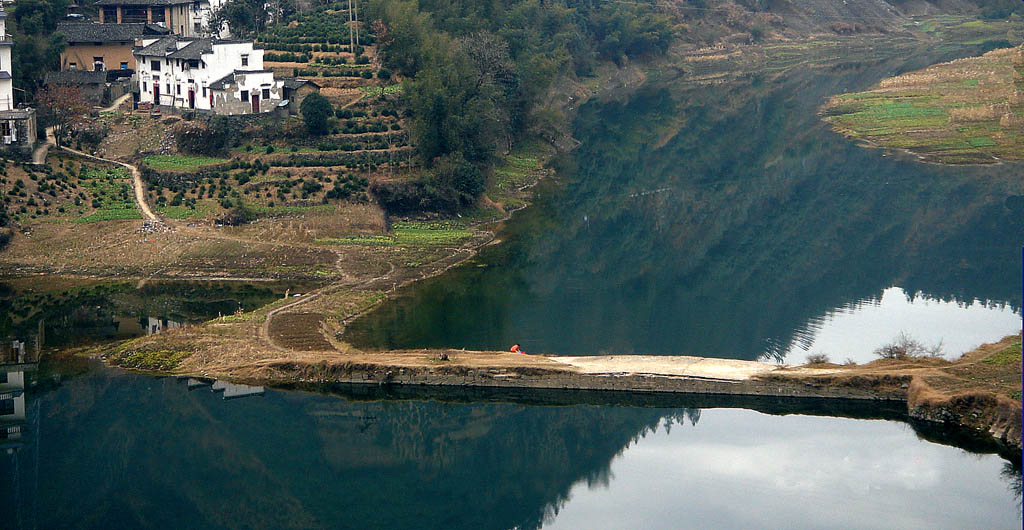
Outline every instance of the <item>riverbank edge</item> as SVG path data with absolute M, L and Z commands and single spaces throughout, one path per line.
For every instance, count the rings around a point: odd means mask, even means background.
M 563 401 L 572 402 L 574 395 L 596 391 L 649 396 L 648 405 L 684 394 L 807 399 L 859 402 L 890 410 L 894 405 L 905 408 L 908 419 L 928 424 L 952 435 L 991 443 L 994 451 L 1008 458 L 1022 455 L 1021 403 L 983 390 L 947 395 L 935 390 L 920 376 L 901 370 L 871 374 L 845 373 L 841 370 L 808 368 L 780 369 L 769 374 L 742 380 L 730 380 L 641 373 L 581 373 L 568 367 L 555 367 L 547 363 L 474 366 L 458 362 L 461 354 L 505 356 L 498 352 L 433 351 L 425 350 L 410 355 L 409 363 L 357 360 L 317 361 L 275 360 L 235 371 L 231 374 L 195 373 L 176 373 L 172 375 L 223 378 L 238 382 L 292 390 L 309 386 L 344 384 L 381 387 L 546 390 L 561 393 Z M 438 360 L 431 365 L 415 365 L 425 357 Z

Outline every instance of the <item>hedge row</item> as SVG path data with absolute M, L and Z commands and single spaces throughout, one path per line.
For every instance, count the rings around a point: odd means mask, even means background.
M 357 167 L 367 164 L 379 164 L 388 162 L 390 158 L 388 151 L 372 151 L 356 153 L 351 152 L 329 153 L 293 154 L 280 158 L 274 157 L 269 160 L 270 165 L 276 167 L 334 167 L 338 166 Z
M 158 170 L 140 161 L 138 165 L 141 177 L 148 183 L 174 189 L 182 187 L 192 187 L 197 183 L 207 178 L 219 178 L 223 172 L 232 169 L 232 163 L 228 162 L 220 164 L 204 166 L 200 170 L 188 172 L 168 171 Z
M 308 63 L 311 59 L 310 55 L 304 54 L 282 53 L 272 53 L 268 52 L 264 54 L 264 60 L 274 62 L 287 62 Z
M 374 72 L 370 70 L 349 69 L 316 70 L 314 69 L 293 69 L 293 75 L 297 77 L 342 77 L 372 79 L 374 76 Z

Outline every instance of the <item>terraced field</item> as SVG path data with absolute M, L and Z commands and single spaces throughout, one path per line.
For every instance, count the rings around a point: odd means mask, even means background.
M 1024 159 L 1024 46 L 991 51 L 980 57 L 957 60 L 884 80 L 870 91 L 834 96 L 824 108 L 825 119 L 837 130 L 850 137 L 862 140 L 879 147 L 906 150 L 916 154 L 924 161 L 952 164 L 972 164 Z

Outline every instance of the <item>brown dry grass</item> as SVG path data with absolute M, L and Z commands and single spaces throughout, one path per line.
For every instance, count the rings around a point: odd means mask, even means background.
M 949 110 L 951 121 L 955 123 L 998 120 L 1010 112 L 1010 105 L 1007 101 L 1002 103 L 983 105 L 961 108 L 954 108 Z
M 852 377 L 894 375 L 911 376 L 929 384 L 929 393 L 921 396 L 950 396 L 968 393 L 986 393 L 1020 401 L 1022 372 L 1020 362 L 995 362 L 992 357 L 1003 355 L 1011 348 L 1020 343 L 1021 335 L 1011 335 L 995 343 L 982 345 L 953 362 L 938 358 L 880 359 L 867 364 L 837 367 L 826 372 L 829 377 Z M 816 377 L 812 364 L 805 367 L 788 370 L 792 375 L 799 377 Z

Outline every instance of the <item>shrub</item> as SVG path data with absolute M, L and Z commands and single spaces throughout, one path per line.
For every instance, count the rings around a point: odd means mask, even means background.
M 218 223 L 230 226 L 238 226 L 249 222 L 251 218 L 250 212 L 249 212 L 244 208 L 235 206 L 228 209 L 226 212 L 216 219 Z
M 942 357 L 942 342 L 930 347 L 915 339 L 904 332 L 900 332 L 891 342 L 880 347 L 874 351 L 874 354 L 884 359 L 900 359 L 926 357 Z
M 383 80 L 390 80 L 391 76 L 391 71 L 385 68 L 381 68 L 377 73 L 377 78 Z
M 829 358 L 826 354 L 820 353 L 816 353 L 807 356 L 807 363 L 812 365 L 817 364 L 825 364 L 830 362 Z
M 331 130 L 330 119 L 334 111 L 328 99 L 318 93 L 314 93 L 303 99 L 300 107 L 300 111 L 302 115 L 308 131 L 312 134 L 319 135 L 327 134 Z

